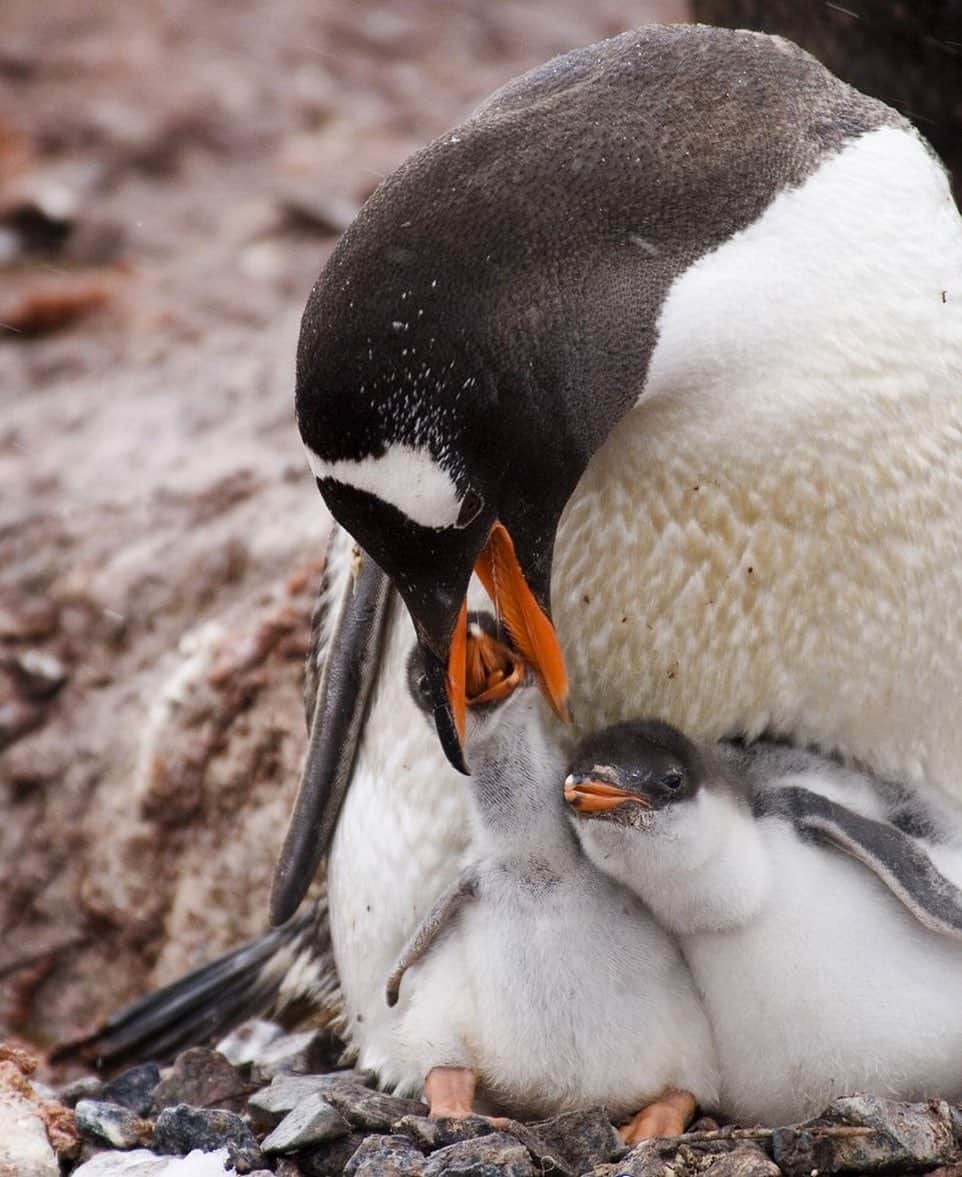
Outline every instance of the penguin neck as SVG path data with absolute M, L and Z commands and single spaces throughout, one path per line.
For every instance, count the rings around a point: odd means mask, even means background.
M 564 764 L 559 741 L 551 738 L 540 704 L 533 692 L 528 692 L 529 697 L 512 702 L 518 709 L 509 722 L 502 722 L 482 744 L 471 752 L 471 763 L 476 766 L 471 782 L 476 821 L 482 841 L 488 850 L 501 856 L 515 854 L 525 857 L 533 853 L 559 867 L 577 856 L 577 845 L 564 816 L 563 788 Z
M 743 925 L 764 906 L 771 866 L 757 826 L 749 810 L 725 785 L 712 785 L 664 816 L 662 826 L 643 836 L 649 840 L 639 846 L 637 834 L 624 860 L 636 890 L 663 924 L 677 935 L 725 931 Z

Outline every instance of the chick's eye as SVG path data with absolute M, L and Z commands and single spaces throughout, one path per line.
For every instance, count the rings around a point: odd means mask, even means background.
M 683 773 L 677 769 L 670 769 L 662 776 L 662 783 L 671 790 L 676 790 L 682 785 L 684 778 Z
M 483 506 L 483 501 L 480 495 L 470 488 L 462 500 L 458 517 L 456 523 L 456 527 L 465 528 L 477 517 Z

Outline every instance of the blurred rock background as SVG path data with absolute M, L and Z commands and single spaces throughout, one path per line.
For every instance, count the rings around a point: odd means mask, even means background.
M 684 1 L 402 0 L 191 0 L 49 0 L 5 0 L 0 41 L 0 1029 L 43 1046 L 74 1034 L 120 1004 L 264 929 L 270 874 L 294 791 L 305 740 L 300 698 L 301 664 L 328 524 L 299 449 L 292 413 L 293 361 L 299 317 L 308 291 L 340 232 L 383 176 L 509 77 L 557 53 L 653 20 L 688 19 Z M 863 63 L 878 37 L 916 63 L 911 86 L 872 49 L 876 93 L 917 112 L 923 131 L 947 124 L 946 151 L 961 149 L 962 2 L 802 4 L 696 0 L 701 19 L 787 30 L 844 74 L 843 58 Z M 885 32 L 890 17 L 907 9 L 929 22 L 924 52 Z

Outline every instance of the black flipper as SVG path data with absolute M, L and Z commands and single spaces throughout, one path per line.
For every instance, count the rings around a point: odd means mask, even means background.
M 282 927 L 274 929 L 139 1000 L 109 1018 L 91 1034 L 58 1047 L 51 1056 L 52 1061 L 82 1060 L 108 1070 L 146 1059 L 164 1062 L 189 1046 L 214 1042 L 249 1017 L 279 1015 L 293 1008 L 338 1009 L 339 1001 L 328 928 L 326 900 L 321 896 L 314 908 Z
M 922 925 L 936 933 L 962 940 L 962 891 L 939 871 L 919 841 L 889 823 L 865 817 L 836 802 L 801 787 L 773 788 L 755 797 L 754 808 L 757 817 L 772 812 L 786 817 L 803 833 L 815 836 L 853 856 L 873 872 Z
M 302 779 L 274 877 L 270 903 L 270 920 L 276 927 L 290 919 L 301 902 L 332 839 L 341 806 L 348 788 L 372 687 L 376 679 L 393 590 L 387 577 L 365 553 L 353 546 L 352 565 L 328 647 L 323 673 L 316 688 L 309 742 Z M 313 656 L 309 665 L 308 694 L 316 661 Z
M 444 891 L 402 949 L 386 984 L 385 994 L 388 1007 L 394 1007 L 398 1001 L 400 985 L 406 971 L 425 955 L 450 921 L 454 919 L 466 903 L 477 896 L 477 876 L 470 866 Z

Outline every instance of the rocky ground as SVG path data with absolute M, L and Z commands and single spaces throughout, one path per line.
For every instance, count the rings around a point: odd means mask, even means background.
M 144 1063 L 105 1082 L 88 1074 L 57 1090 L 30 1081 L 31 1061 L 25 1055 L 0 1048 L 0 1177 L 210 1177 L 248 1173 L 261 1177 L 590 1177 L 762 1177 L 925 1172 L 937 1177 L 962 1176 L 962 1110 L 940 1101 L 905 1105 L 858 1095 L 838 1100 L 812 1121 L 775 1130 L 729 1127 L 703 1117 L 682 1137 L 646 1142 L 628 1151 L 601 1107 L 527 1124 L 477 1117 L 462 1121 L 429 1119 L 424 1104 L 373 1091 L 368 1075 L 338 1068 L 336 1043 L 315 1032 L 284 1034 L 280 1027 L 263 1021 L 245 1024 L 214 1049 L 193 1048 L 181 1054 L 170 1068 Z

